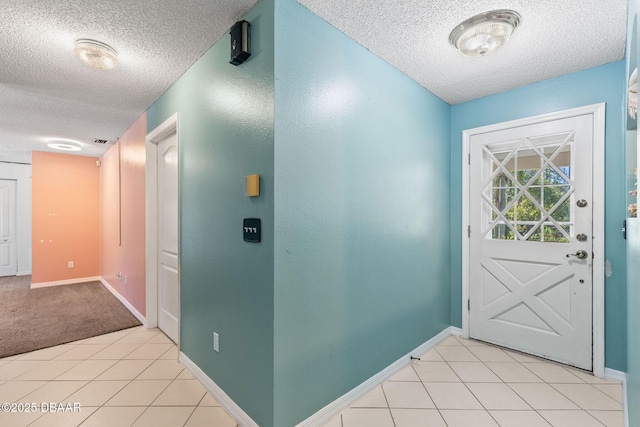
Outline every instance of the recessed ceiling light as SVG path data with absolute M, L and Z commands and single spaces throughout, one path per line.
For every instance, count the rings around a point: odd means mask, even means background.
M 511 35 L 519 25 L 521 18 L 517 12 L 510 10 L 494 10 L 496 11 L 485 12 L 470 18 L 458 25 L 450 34 L 449 39 L 450 43 L 467 56 L 484 56 L 493 53 L 502 47 L 508 40 Z
M 99 70 L 110 70 L 116 67 L 118 63 L 117 52 L 113 48 L 106 44 L 95 40 L 87 39 L 80 39 L 76 41 L 75 50 L 75 54 L 83 63 L 92 68 Z
M 60 143 L 49 143 L 47 146 L 50 148 L 66 151 L 80 151 L 81 147 L 75 145 Z

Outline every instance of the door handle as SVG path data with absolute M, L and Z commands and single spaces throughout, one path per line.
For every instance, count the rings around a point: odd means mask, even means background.
M 579 250 L 574 254 L 567 254 L 566 257 L 568 258 L 572 256 L 574 256 L 579 259 L 584 259 L 588 257 L 588 253 L 584 250 Z

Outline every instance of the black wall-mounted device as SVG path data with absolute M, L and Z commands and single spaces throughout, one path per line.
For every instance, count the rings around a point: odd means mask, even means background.
M 258 218 L 245 218 L 243 221 L 243 235 L 244 241 L 248 242 L 257 243 L 261 241 L 261 220 Z
M 230 31 L 231 45 L 230 63 L 237 66 L 245 61 L 251 55 L 250 42 L 250 23 L 244 20 L 238 22 L 232 26 Z

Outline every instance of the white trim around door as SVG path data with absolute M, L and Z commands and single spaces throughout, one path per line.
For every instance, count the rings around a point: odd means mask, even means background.
M 175 113 L 152 131 L 147 134 L 145 147 L 146 151 L 145 179 L 146 231 L 146 319 L 145 328 L 152 328 L 158 327 L 158 184 L 157 180 L 158 168 L 157 161 L 158 143 L 175 132 L 179 144 L 178 121 L 178 113 Z
M 462 219 L 462 335 L 465 339 L 469 337 L 469 317 L 468 304 L 469 298 L 470 250 L 468 230 L 470 222 L 470 177 L 469 164 L 470 142 L 471 136 L 501 130 L 583 115 L 593 114 L 593 229 L 594 236 L 593 245 L 593 374 L 601 378 L 605 375 L 604 358 L 604 257 L 605 241 L 604 204 L 605 200 L 604 177 L 605 117 L 605 103 L 600 103 L 587 106 L 521 119 L 465 130 L 462 136 Z

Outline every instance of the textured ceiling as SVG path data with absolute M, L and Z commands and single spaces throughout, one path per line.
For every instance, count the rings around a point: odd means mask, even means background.
M 47 138 L 78 140 L 84 149 L 77 154 L 100 156 L 107 147 L 91 142 L 96 138 L 114 141 L 185 71 L 254 4 L 256 0 L 66 0 L 3 0 L 0 15 L 3 28 L 0 43 L 0 160 L 30 162 L 30 150 L 47 150 Z M 439 0 L 297 0 L 302 4 L 449 103 L 454 104 L 560 75 L 622 59 L 625 47 L 627 0 Z M 521 26 L 503 50 L 484 58 L 466 58 L 448 44 L 448 33 L 463 20 L 478 13 L 499 8 L 515 9 L 522 17 Z M 93 38 L 111 45 L 119 52 L 119 66 L 111 72 L 95 71 L 81 64 L 72 53 L 77 38 Z
M 30 150 L 47 150 L 47 138 L 71 139 L 81 143 L 83 150 L 74 154 L 99 156 L 107 147 L 91 142 L 96 138 L 114 141 L 175 81 L 254 4 L 256 0 L 151 0 L 77 0 L 67 1 L 45 0 L 3 0 L 1 10 L 2 33 L 0 40 L 0 160 L 30 162 Z M 97 39 L 114 47 L 119 52 L 119 66 L 111 72 L 96 71 L 80 63 L 74 55 L 74 42 L 80 38 Z
M 627 8 L 627 0 L 376 0 L 297 0 L 302 4 L 340 30 L 450 104 L 455 104 L 576 71 L 622 59 L 625 51 Z M 502 50 L 483 58 L 466 58 L 448 43 L 448 36 L 454 27 L 466 19 L 479 13 L 497 9 L 513 9 L 522 16 L 521 24 L 508 43 Z

